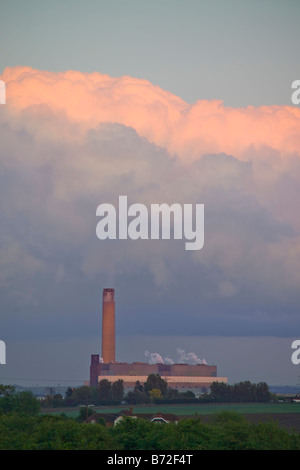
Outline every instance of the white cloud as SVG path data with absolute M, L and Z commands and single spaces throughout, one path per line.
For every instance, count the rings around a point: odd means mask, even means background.
M 299 156 L 272 150 L 267 146 L 245 151 L 242 158 L 227 154 L 216 135 L 221 154 L 212 152 L 202 155 L 202 146 L 195 146 L 203 134 L 194 127 L 191 142 L 193 159 L 185 158 L 189 151 L 187 139 L 183 154 L 180 146 L 170 148 L 179 152 L 175 156 L 156 144 L 174 138 L 174 126 L 186 105 L 156 89 L 149 95 L 133 102 L 141 110 L 150 104 L 153 114 L 153 99 L 157 95 L 163 102 L 164 127 L 159 121 L 153 128 L 153 139 L 141 136 L 142 132 L 115 122 L 99 123 L 92 113 L 98 114 L 97 108 L 88 98 L 88 108 L 79 125 L 73 115 L 68 117 L 50 101 L 41 107 L 24 108 L 21 112 L 8 108 L 0 117 L 1 160 L 0 173 L 0 194 L 1 228 L 0 235 L 1 287 L 5 286 L 9 308 L 13 310 L 13 292 L 22 292 L 26 296 L 42 301 L 41 283 L 54 293 L 66 283 L 75 282 L 77 286 L 103 282 L 137 282 L 136 289 L 142 292 L 154 289 L 151 299 L 166 298 L 162 314 L 164 322 L 182 314 L 182 299 L 188 299 L 185 314 L 201 317 L 224 306 L 221 302 L 239 301 L 239 308 L 249 313 L 259 310 L 270 312 L 270 322 L 278 306 L 288 304 L 291 315 L 296 317 L 299 299 L 299 214 L 297 202 L 300 196 Z M 107 202 L 117 205 L 118 197 L 124 193 L 131 203 L 205 203 L 205 247 L 199 252 L 186 253 L 183 241 L 99 241 L 96 236 L 96 209 L 99 204 Z M 141 127 L 149 130 L 148 113 L 141 113 Z M 193 112 L 201 121 L 200 104 Z M 94 82 L 88 82 L 87 88 L 95 92 Z M 152 89 L 145 82 L 140 89 Z M 205 313 L 200 305 L 204 301 L 212 304 L 205 304 Z M 215 103 L 211 107 L 218 111 L 221 107 Z M 125 86 L 127 92 L 131 86 L 127 79 Z M 68 305 L 69 294 L 65 294 L 64 301 Z M 73 306 L 64 307 L 69 314 Z

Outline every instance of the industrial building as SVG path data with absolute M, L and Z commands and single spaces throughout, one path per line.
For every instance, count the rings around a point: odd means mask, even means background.
M 111 383 L 119 379 L 123 380 L 125 390 L 133 389 L 137 381 L 141 383 L 145 383 L 149 374 L 158 374 L 167 382 L 169 387 L 173 387 L 181 391 L 191 390 L 197 394 L 207 391 L 213 381 L 223 382 L 227 383 L 227 377 L 217 377 L 217 366 L 204 364 L 166 364 L 162 363 L 152 364 L 140 362 L 127 363 L 123 362 L 117 362 L 115 359 L 115 293 L 113 288 L 103 289 L 102 316 L 102 356 L 95 354 L 91 355 L 90 376 L 90 386 L 97 386 L 101 379 L 108 379 Z

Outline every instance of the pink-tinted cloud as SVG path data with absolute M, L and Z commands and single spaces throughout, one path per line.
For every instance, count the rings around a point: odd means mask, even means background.
M 64 76 L 24 70 L 25 75 L 13 81 L 7 74 L 8 102 L 0 111 L 0 210 L 1 214 L 0 259 L 4 265 L 4 275 L 0 276 L 0 291 L 3 313 L 15 323 L 22 317 L 27 329 L 37 317 L 51 327 L 52 321 L 62 324 L 62 316 L 72 318 L 72 323 L 82 315 L 85 326 L 88 304 L 92 317 L 97 310 L 99 284 L 122 285 L 128 304 L 122 307 L 123 325 L 135 325 L 135 331 L 149 331 L 153 325 L 167 325 L 168 334 L 176 332 L 215 332 L 216 325 L 220 332 L 255 334 L 268 333 L 291 334 L 299 324 L 300 232 L 298 202 L 300 197 L 300 159 L 269 148 L 266 143 L 262 148 L 243 150 L 247 163 L 224 153 L 202 155 L 194 140 L 184 140 L 184 154 L 179 147 L 179 121 L 192 131 L 189 122 L 196 122 L 196 109 L 146 82 L 126 78 L 117 80 L 106 77 L 68 73 Z M 127 194 L 130 202 L 144 203 L 148 207 L 155 202 L 205 203 L 205 245 L 199 252 L 187 253 L 181 240 L 108 240 L 102 243 L 96 238 L 96 207 L 105 202 L 116 204 L 120 194 Z M 138 127 L 137 108 L 150 116 L 145 131 L 165 135 L 169 142 L 175 141 L 180 159 L 172 159 L 167 151 L 150 143 L 133 129 L 118 123 L 101 123 L 99 115 L 115 115 L 120 111 Z M 161 112 L 157 112 L 158 123 L 150 119 L 155 98 L 160 105 L 174 110 L 172 125 L 166 126 Z M 241 114 L 243 110 L 229 110 L 212 103 L 202 102 L 204 108 L 222 110 L 224 122 L 231 112 Z M 125 85 L 135 82 L 150 92 L 137 96 L 138 87 L 134 86 L 131 100 Z M 185 165 L 190 146 L 195 161 L 190 165 Z M 223 150 L 217 131 L 211 147 L 218 145 Z M 234 135 L 228 135 L 228 142 L 235 145 Z M 140 312 L 147 296 L 147 311 Z M 132 312 L 132 297 L 137 309 Z M 108 101 L 103 106 L 105 93 Z
M 292 154 L 300 155 L 300 109 L 292 106 L 270 106 L 239 108 L 229 108 L 224 106 L 221 101 L 212 101 L 200 100 L 193 104 L 188 104 L 176 96 L 153 85 L 147 81 L 126 76 L 115 78 L 97 72 L 91 73 L 83 73 L 72 71 L 57 73 L 36 70 L 29 67 L 6 68 L 1 78 L 7 85 L 7 105 L 12 111 L 17 113 L 29 107 L 46 104 L 54 113 L 64 113 L 70 121 L 79 125 L 79 129 L 83 132 L 105 122 L 118 123 L 134 128 L 140 136 L 147 138 L 150 142 L 166 148 L 170 154 L 175 154 L 186 161 L 193 161 L 204 153 L 228 153 L 240 159 L 248 159 L 249 151 L 267 147 L 273 149 L 281 156 Z M 44 107 L 39 112 L 46 112 Z

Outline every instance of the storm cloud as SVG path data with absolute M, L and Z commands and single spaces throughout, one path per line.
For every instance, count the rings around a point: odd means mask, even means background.
M 300 223 L 298 203 L 300 196 L 300 110 L 285 106 L 235 109 L 225 108 L 221 102 L 199 101 L 192 105 L 144 80 L 127 77 L 114 78 L 97 73 L 87 74 L 72 71 L 54 74 L 25 67 L 5 69 L 1 78 L 7 83 L 7 103 L 0 112 L 0 138 L 1 142 L 0 187 L 1 226 L 0 239 L 0 291 L 2 299 L 2 329 L 6 337 L 48 337 L 54 334 L 65 337 L 89 333 L 99 318 L 102 287 L 116 287 L 118 328 L 121 333 L 205 335 L 257 335 L 290 336 L 299 325 L 300 239 Z M 96 236 L 96 207 L 103 203 L 117 204 L 119 195 L 128 195 L 128 204 L 188 203 L 205 205 L 205 239 L 202 251 L 186 252 L 183 240 L 99 240 Z

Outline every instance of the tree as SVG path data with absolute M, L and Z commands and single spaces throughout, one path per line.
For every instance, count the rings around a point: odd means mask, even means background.
M 134 391 L 144 392 L 144 386 L 140 381 L 136 381 L 134 389 Z
M 148 450 L 152 448 L 148 442 L 150 436 L 153 429 L 158 430 L 159 426 L 146 420 L 138 418 L 124 417 L 113 429 L 113 434 L 117 442 L 123 450 L 141 450 L 143 449 Z
M 195 394 L 190 390 L 188 390 L 181 395 L 184 397 L 193 399 L 195 398 Z
M 95 402 L 96 400 L 96 396 L 95 391 L 93 387 L 85 386 L 85 385 L 74 389 L 72 393 L 71 397 L 74 402 L 74 404 L 90 404 Z
M 141 391 L 137 389 L 133 390 L 135 391 L 129 391 L 126 396 L 125 398 L 127 403 L 132 404 L 142 404 L 149 403 L 149 398 L 145 391 Z
M 257 401 L 263 402 L 267 402 L 270 401 L 271 397 L 271 393 L 270 393 L 268 385 L 264 382 L 261 382 L 256 385 L 256 395 Z
M 79 410 L 79 414 L 78 419 L 79 422 L 83 422 L 87 420 L 87 418 L 93 414 L 94 414 L 94 409 L 92 408 L 87 405 L 85 406 L 81 406 Z
M 66 391 L 65 394 L 66 398 L 70 398 L 72 395 L 74 389 L 69 386 Z
M 168 387 L 167 392 L 167 397 L 171 399 L 177 398 L 179 397 L 179 393 L 178 389 L 172 387 Z
M 228 394 L 229 388 L 228 390 L 228 385 L 222 382 L 213 382 L 210 387 L 211 396 L 215 398 L 215 400 L 219 402 L 223 402 L 228 400 Z
M 19 412 L 35 415 L 36 414 L 40 411 L 40 404 L 36 397 L 29 391 L 25 391 L 18 393 L 15 395 L 16 399 L 16 411 Z
M 215 398 L 216 401 L 223 402 L 265 402 L 270 400 L 270 395 L 268 387 L 266 383 L 262 382 L 258 384 L 253 384 L 249 381 L 244 381 L 230 385 L 223 383 L 213 382 L 210 387 L 211 391 L 211 396 Z
M 13 412 L 20 413 L 30 414 L 35 415 L 40 411 L 40 403 L 33 394 L 29 391 L 23 391 L 17 393 L 13 395 L 12 394 L 8 394 L 1 398 L 0 399 L 0 413 L 4 413 L 4 414 Z
M 51 405 L 54 407 L 62 407 L 64 405 L 64 401 L 62 395 L 60 394 L 56 394 L 52 397 L 51 401 Z
M 4 397 L 0 398 L 0 415 L 2 414 L 6 414 L 12 412 L 16 409 L 16 400 L 14 396 L 12 395 L 5 395 Z
M 118 380 L 112 383 L 111 390 L 111 392 L 112 400 L 121 402 L 123 400 L 124 392 L 123 380 L 121 379 Z
M 156 399 L 160 399 L 162 396 L 161 390 L 157 389 L 158 388 L 154 388 L 152 389 L 151 389 L 149 393 L 151 401 L 154 401 Z
M 103 379 L 99 382 L 97 390 L 98 398 L 100 400 L 111 400 L 112 396 L 112 386 L 110 381 L 106 379 Z
M 167 382 L 158 374 L 150 374 L 148 377 L 146 382 L 144 386 L 146 392 L 149 396 L 151 389 L 156 389 L 160 390 L 162 398 L 166 395 L 168 387 Z
M 11 385 L 4 385 L 0 384 L 0 396 L 5 396 L 12 395 L 15 391 L 15 387 Z

